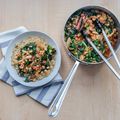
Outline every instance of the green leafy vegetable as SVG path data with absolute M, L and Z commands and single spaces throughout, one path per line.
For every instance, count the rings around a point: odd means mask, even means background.
M 24 83 L 25 82 L 30 82 L 28 78 L 29 77 L 25 77 Z

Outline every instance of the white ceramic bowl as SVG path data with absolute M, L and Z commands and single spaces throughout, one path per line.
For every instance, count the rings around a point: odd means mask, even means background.
M 60 50 L 55 41 L 47 35 L 45 33 L 34 31 L 28 31 L 30 32 L 26 32 L 22 34 L 21 34 L 14 39 L 9 45 L 7 50 L 5 58 L 6 62 L 7 69 L 10 74 L 12 77 L 14 79 L 21 84 L 27 86 L 32 87 L 36 87 L 44 85 L 51 81 L 55 76 L 57 74 L 61 64 L 61 57 Z M 16 43 L 18 43 L 23 40 L 27 38 L 29 37 L 27 36 L 37 36 L 43 39 L 44 40 L 50 45 L 56 49 L 56 53 L 55 60 L 56 62 L 54 67 L 49 76 L 46 77 L 40 80 L 38 80 L 34 82 L 24 82 L 24 77 L 20 77 L 15 69 L 12 65 L 11 62 L 11 58 L 13 50 L 14 46 L 15 48 Z

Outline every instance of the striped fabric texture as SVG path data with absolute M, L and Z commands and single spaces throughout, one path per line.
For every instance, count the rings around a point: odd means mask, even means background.
M 49 107 L 49 106 L 58 92 L 61 87 L 63 83 L 63 81 L 59 73 L 55 76 L 53 80 L 45 85 L 40 87 L 34 88 L 24 86 L 15 81 L 9 74 L 6 68 L 5 60 L 3 58 L 0 62 L 0 79 L 4 82 L 13 87 L 14 91 L 16 96 L 18 96 L 26 94 L 43 105 L 47 107 Z M 21 27 L 11 30 L 1 33 L 0 34 L 0 48 L 2 49 L 2 53 L 4 57 L 7 49 L 8 43 L 12 40 L 18 35 L 27 31 L 29 31 L 24 27 Z

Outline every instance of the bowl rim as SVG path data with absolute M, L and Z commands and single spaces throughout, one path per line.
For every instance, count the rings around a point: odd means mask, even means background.
M 39 87 L 44 85 L 48 83 L 53 80 L 56 75 L 57 75 L 61 65 L 61 54 L 60 49 L 58 45 L 54 39 L 44 32 L 36 31 L 29 31 L 22 33 L 16 37 L 9 43 L 5 57 L 5 59 L 6 67 L 11 77 L 19 83 L 25 86 L 30 87 Z M 9 54 L 10 52 L 12 56 L 12 51 L 15 46 L 15 43 L 18 43 L 23 40 L 22 37 L 25 38 L 29 36 L 37 36 L 34 34 L 38 34 L 40 38 L 40 34 L 41 35 L 48 37 L 46 38 L 52 41 L 51 45 L 52 43 L 56 48 L 57 53 L 56 54 L 56 59 L 59 60 L 55 62 L 55 65 L 51 73 L 46 77 L 40 80 L 38 80 L 34 82 L 27 82 L 29 83 L 22 81 L 24 80 L 20 80 L 21 78 L 25 78 L 24 77 L 20 77 L 14 67 L 13 67 L 11 63 L 11 59 Z M 57 58 L 58 56 L 59 58 L 59 59 Z M 14 69 L 14 71 L 11 70 Z M 14 75 L 17 74 L 17 76 Z M 13 44 L 13 48 L 12 46 Z M 16 71 L 16 73 L 14 72 Z M 33 35 L 30 35 L 31 34 Z

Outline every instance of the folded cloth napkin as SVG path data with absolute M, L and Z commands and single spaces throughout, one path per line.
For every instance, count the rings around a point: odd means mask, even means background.
M 59 73 L 55 76 L 53 80 L 45 85 L 40 87 L 34 88 L 24 86 L 14 80 L 9 74 L 6 68 L 6 64 L 5 63 L 4 56 L 1 61 L 0 62 L 0 79 L 4 82 L 12 86 L 14 90 L 16 96 L 17 96 L 21 95 L 26 94 L 35 100 L 39 102 L 44 105 L 44 106 L 49 107 L 49 106 L 56 95 L 61 87 L 63 83 L 63 81 Z M 24 27 L 20 27 L 18 28 L 4 32 L 0 33 L 0 47 L 2 51 L 3 57 L 4 55 L 5 56 L 8 45 L 11 40 L 12 40 L 18 35 L 27 31 L 29 31 Z

